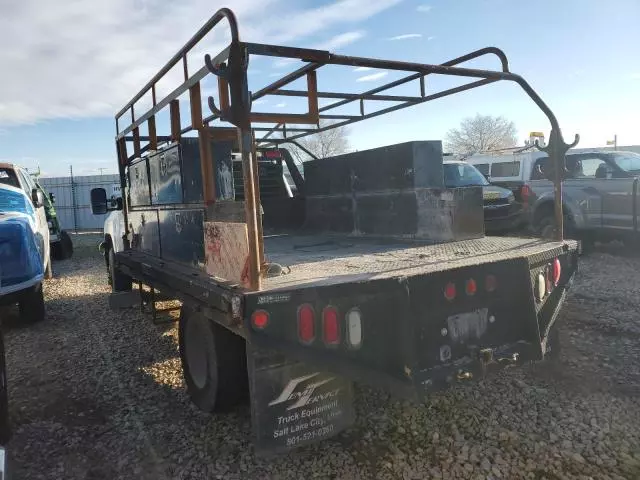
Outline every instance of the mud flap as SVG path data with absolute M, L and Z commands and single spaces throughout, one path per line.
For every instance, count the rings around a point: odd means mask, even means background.
M 290 360 L 278 353 L 258 348 L 247 343 L 247 362 L 251 399 L 251 410 L 255 449 L 257 453 L 266 454 L 277 453 L 320 441 L 335 435 L 352 425 L 355 419 L 352 383 L 343 377 L 317 369 L 302 363 Z

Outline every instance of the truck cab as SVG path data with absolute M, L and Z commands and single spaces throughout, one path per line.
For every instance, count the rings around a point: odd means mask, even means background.
M 35 227 L 36 231 L 46 240 L 42 251 L 45 275 L 48 279 L 52 277 L 51 252 L 50 238 L 52 226 L 47 218 L 46 207 L 46 200 L 43 192 L 28 172 L 23 168 L 15 164 L 7 163 L 0 163 L 0 184 L 6 185 L 20 189 L 26 196 L 34 213 Z

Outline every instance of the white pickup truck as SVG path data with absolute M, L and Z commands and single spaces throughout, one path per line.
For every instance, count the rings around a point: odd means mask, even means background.
M 49 260 L 49 231 L 46 219 L 37 212 L 42 203 L 42 194 L 38 189 L 34 203 L 21 189 L 0 183 L 0 305 L 19 304 L 21 320 L 31 323 L 44 319 L 45 311 L 42 283 Z

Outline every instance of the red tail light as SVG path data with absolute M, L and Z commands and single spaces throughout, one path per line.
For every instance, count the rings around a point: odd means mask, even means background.
M 264 153 L 265 158 L 281 158 L 281 155 L 279 150 L 266 150 Z
M 560 280 L 561 274 L 561 264 L 559 258 L 555 258 L 553 262 L 553 282 L 554 286 L 557 286 Z
M 313 307 L 307 303 L 298 308 L 298 335 L 301 342 L 306 343 L 311 343 L 315 338 L 315 313 Z
M 253 326 L 258 329 L 264 329 L 268 325 L 269 321 L 269 315 L 267 311 L 261 310 L 257 310 L 252 314 L 251 318 Z
M 336 345 L 340 343 L 340 328 L 337 310 L 333 307 L 329 306 L 324 309 L 322 314 L 323 316 L 322 320 L 323 326 L 323 339 L 326 345 Z
M 523 185 L 520 192 L 521 194 L 521 199 L 523 204 L 526 205 L 528 204 L 530 196 L 531 196 L 531 190 L 529 186 L 527 185 Z
M 449 282 L 446 286 L 444 291 L 444 295 L 447 300 L 451 301 L 455 298 L 456 294 L 456 287 L 454 283 L 453 282 Z
M 475 295 L 475 294 L 477 290 L 477 285 L 475 280 L 473 279 L 468 279 L 465 286 L 466 294 L 469 296 Z

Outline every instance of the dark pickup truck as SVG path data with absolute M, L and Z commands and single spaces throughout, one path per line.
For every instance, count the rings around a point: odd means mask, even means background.
M 554 115 L 523 78 L 510 72 L 505 54 L 492 46 L 437 65 L 336 55 L 325 51 L 240 42 L 234 13 L 222 8 L 116 115 L 118 164 L 123 198 L 110 207 L 104 189 L 91 191 L 94 213 L 111 211 L 102 246 L 111 276 L 113 305 L 132 296 L 132 283 L 144 284 L 166 297 L 180 300 L 179 347 L 187 388 L 194 403 L 206 412 L 232 407 L 249 395 L 257 450 L 281 451 L 327 438 L 353 424 L 352 381 L 361 381 L 413 399 L 460 382 L 476 381 L 494 370 L 544 358 L 554 348 L 554 325 L 577 266 L 577 245 L 574 241 L 484 237 L 482 186 L 448 188 L 444 185 L 442 148 L 439 141 L 411 142 L 305 162 L 304 175 L 288 162 L 284 144 L 298 145 L 298 138 L 502 80 L 518 83 L 548 117 L 552 127 L 553 158 L 559 162 L 567 148 Z M 391 69 L 405 74 L 401 79 L 360 94 L 317 91 L 317 76 L 324 65 Z M 259 90 L 250 93 L 246 74 L 255 54 L 301 60 L 299 68 Z M 231 44 L 215 57 L 205 56 L 204 66 L 189 73 L 187 58 L 202 38 L 223 19 L 230 25 Z M 306 113 L 253 112 L 251 102 L 267 95 L 303 97 L 309 106 Z M 440 92 L 427 92 L 424 79 L 428 74 L 472 77 L 470 83 Z M 166 97 L 157 98 L 155 85 L 181 61 L 186 77 Z M 287 176 L 284 163 L 294 184 L 285 196 L 269 195 L 266 175 Z M 212 73 L 218 80 L 218 98 L 208 97 L 209 116 L 204 116 L 199 82 Z M 496 56 L 502 68 L 494 71 L 463 68 L 459 64 L 486 55 Z M 170 135 L 158 135 L 155 115 L 169 106 Z M 381 92 L 413 81 L 417 95 L 401 96 Z M 187 126 L 181 117 L 179 97 L 188 92 L 191 107 Z M 147 111 L 135 104 L 150 93 L 154 104 Z M 298 79 L 307 81 L 305 90 L 284 89 Z M 391 102 L 391 106 L 377 110 L 369 108 L 369 102 Z M 361 107 L 351 114 L 337 108 L 355 103 Z M 318 98 L 335 99 L 333 104 L 318 107 Z M 217 118 L 232 127 L 209 126 Z M 318 128 L 320 119 L 335 122 Z
M 565 214 L 565 233 L 569 236 L 580 238 L 585 246 L 596 240 L 622 240 L 625 244 L 637 246 L 640 235 L 638 228 L 638 216 L 640 212 L 640 201 L 638 193 L 638 182 L 640 174 L 640 155 L 632 152 L 597 150 L 592 151 L 570 152 L 565 156 L 568 173 L 563 185 L 563 206 Z M 553 184 L 544 178 L 544 170 L 549 159 L 545 156 L 538 159 L 533 166 L 532 179 L 527 183 L 530 189 L 531 221 L 533 228 L 543 236 L 552 236 L 555 223 L 553 216 Z

